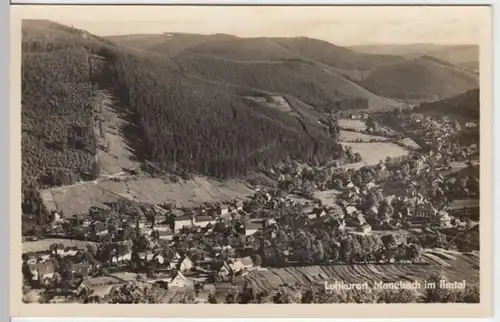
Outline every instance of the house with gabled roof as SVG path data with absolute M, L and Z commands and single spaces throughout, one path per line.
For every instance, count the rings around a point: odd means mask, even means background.
M 215 218 L 214 218 L 210 216 L 206 215 L 204 216 L 197 216 L 195 221 L 195 225 L 199 227 L 205 227 L 209 225 L 209 224 L 214 225 L 216 221 Z
M 234 273 L 240 272 L 244 270 L 245 269 L 245 265 L 243 263 L 240 259 L 237 259 L 228 264 Z
M 358 211 L 358 210 L 355 206 L 351 205 L 349 205 L 345 207 L 345 211 L 347 215 L 347 216 L 351 216 L 355 215 Z
M 76 294 L 80 294 L 85 288 L 88 291 L 92 291 L 92 295 L 94 295 L 102 298 L 109 294 L 113 287 L 118 287 L 127 283 L 123 280 L 112 276 L 105 275 L 107 276 L 103 276 L 91 278 L 84 278 L 78 287 L 75 291 Z
M 261 230 L 263 225 L 260 223 L 258 223 L 250 222 L 245 225 L 245 235 L 248 236 L 255 234 L 260 228 Z
M 361 225 L 358 229 L 359 231 L 363 233 L 367 233 L 371 232 L 372 228 L 369 224 L 365 224 Z
M 70 267 L 71 272 L 75 275 L 84 276 L 88 276 L 88 275 L 92 270 L 92 265 L 91 265 L 88 263 L 72 263 Z
M 170 287 L 174 287 L 181 288 L 192 284 L 192 282 L 185 276 L 179 271 L 177 271 L 172 277 L 168 283 L 169 288 Z
M 214 268 L 217 273 L 220 277 L 224 277 L 229 276 L 232 270 L 231 266 L 225 261 L 221 261 L 223 262 L 218 262 L 214 265 L 216 265 Z
M 181 272 L 185 272 L 191 270 L 194 266 L 194 264 L 188 256 L 184 256 L 178 263 L 176 269 Z
M 52 254 L 50 251 L 44 251 L 42 252 L 31 252 L 23 253 L 28 257 L 27 262 L 29 264 L 35 264 L 39 262 L 42 262 L 50 260 L 53 255 Z
M 252 258 L 250 256 L 246 256 L 246 257 L 241 258 L 241 260 L 240 260 L 243 265 L 244 269 L 248 270 L 249 269 L 253 268 L 254 264 Z
M 194 224 L 194 218 L 189 217 L 191 216 L 183 215 L 185 216 L 177 217 L 175 219 L 175 231 L 179 231 L 180 230 L 184 227 L 192 227 Z

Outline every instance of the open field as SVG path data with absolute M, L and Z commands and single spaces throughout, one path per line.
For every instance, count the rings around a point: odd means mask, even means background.
M 54 190 L 51 192 L 54 202 L 58 209 L 62 210 L 63 216 L 68 217 L 75 214 L 88 213 L 89 207 L 94 206 L 102 207 L 107 202 L 116 202 L 120 197 L 106 190 L 100 189 L 100 184 L 95 184 L 91 182 L 79 185 L 67 188 Z
M 364 142 L 368 142 L 371 140 L 376 140 L 387 141 L 390 139 L 380 136 L 372 135 L 350 131 L 340 130 L 340 134 L 339 139 L 341 141 L 347 141 L 360 140 Z
M 361 143 L 345 143 L 344 141 L 343 145 L 347 146 L 351 146 L 354 153 L 360 153 L 363 161 L 358 163 L 342 165 L 346 168 L 357 168 L 361 167 L 365 165 L 373 165 L 379 163 L 379 161 L 384 160 L 388 157 L 392 158 L 402 156 L 408 154 L 407 150 L 395 144 L 391 143 L 383 142 Z
M 87 213 L 91 206 L 104 207 L 106 202 L 112 202 L 122 198 L 134 199 L 138 201 L 157 204 L 167 202 L 174 202 L 183 207 L 189 207 L 206 202 L 215 202 L 228 201 L 237 198 L 244 199 L 253 194 L 253 190 L 240 181 L 232 180 L 224 183 L 216 180 L 200 177 L 196 177 L 192 180 L 186 181 L 182 180 L 178 183 L 166 182 L 161 179 L 149 178 L 128 179 L 123 181 L 105 180 L 96 183 L 90 182 L 67 188 L 54 189 L 44 192 L 44 196 L 52 195 L 52 198 L 44 199 L 49 202 L 53 199 L 57 208 L 62 210 L 65 216 L 70 216 L 77 213 Z
M 479 260 L 477 256 L 472 254 L 460 254 L 444 251 L 424 252 L 423 257 L 430 265 L 405 264 L 355 265 L 340 265 L 273 268 L 266 271 L 252 271 L 245 277 L 257 291 L 269 291 L 277 289 L 284 284 L 293 285 L 297 284 L 302 285 L 320 284 L 326 281 L 330 282 L 341 281 L 348 283 L 361 283 L 366 282 L 370 283 L 382 281 L 388 283 L 402 281 L 418 281 L 422 284 L 434 274 L 440 272 L 451 282 L 465 280 L 468 285 L 479 285 Z M 441 261 L 434 259 L 439 257 L 446 258 Z
M 344 119 L 340 119 L 339 118 L 338 123 L 341 128 L 356 129 L 361 130 L 365 130 L 366 128 L 366 124 L 365 122 L 361 120 Z
M 245 198 L 254 192 L 244 184 L 237 181 L 228 181 L 223 183 L 219 181 L 198 177 L 192 180 L 175 183 L 166 183 L 159 179 L 141 179 L 128 182 L 129 189 L 127 192 L 133 195 L 135 199 L 146 202 L 155 203 L 162 203 L 166 201 L 172 201 L 182 206 L 189 207 L 205 202 L 214 202 L 230 200 L 236 198 Z
M 33 252 L 38 252 L 47 251 L 50 249 L 50 245 L 55 243 L 62 244 L 66 247 L 72 247 L 85 248 L 89 244 L 96 244 L 90 241 L 85 241 L 70 239 L 49 238 L 43 239 L 37 241 L 23 242 L 22 245 L 22 253 Z

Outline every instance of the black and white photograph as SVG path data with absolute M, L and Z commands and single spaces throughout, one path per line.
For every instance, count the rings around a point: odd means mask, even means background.
M 122 7 L 104 6 L 92 16 L 83 6 L 44 8 L 25 8 L 30 15 L 21 22 L 20 129 L 22 265 L 22 302 L 32 304 L 192 304 L 481 303 L 480 226 L 493 213 L 480 211 L 480 160 L 482 139 L 480 115 L 492 107 L 480 105 L 481 19 L 473 7 L 426 7 L 174 6 L 138 7 L 121 14 Z

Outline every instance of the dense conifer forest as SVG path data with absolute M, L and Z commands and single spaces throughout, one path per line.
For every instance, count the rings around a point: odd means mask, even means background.
M 56 24 L 31 22 L 24 26 L 22 84 L 23 181 L 26 187 L 35 183 L 40 187 L 65 185 L 92 178 L 96 159 L 97 147 L 93 119 L 93 89 L 105 87 L 113 91 L 123 105 L 130 109 L 130 116 L 137 129 L 129 133 L 143 148 L 135 150 L 139 159 L 152 161 L 166 171 L 179 169 L 221 178 L 242 175 L 263 166 L 268 166 L 282 160 L 288 156 L 309 162 L 321 163 L 344 156 L 342 148 L 328 132 L 317 124 L 258 104 L 242 97 L 240 88 L 237 92 L 227 87 L 209 83 L 186 75 L 177 62 L 168 58 L 152 54 L 134 52 L 71 28 L 61 28 Z M 92 66 L 90 56 L 96 54 L 105 58 L 105 66 Z

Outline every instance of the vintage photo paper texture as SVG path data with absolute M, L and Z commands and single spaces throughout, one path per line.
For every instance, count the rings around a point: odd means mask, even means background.
M 491 316 L 492 212 L 492 52 L 491 7 L 484 6 L 66 6 L 12 6 L 11 21 L 12 146 L 11 155 L 12 214 L 11 271 L 12 316 L 190 317 L 481 317 Z

